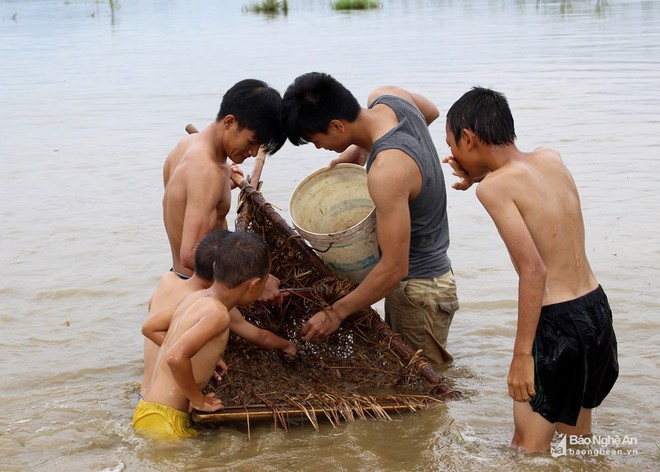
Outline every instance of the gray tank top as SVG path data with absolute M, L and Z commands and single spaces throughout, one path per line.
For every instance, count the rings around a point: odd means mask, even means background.
M 447 253 L 449 242 L 449 232 L 447 216 L 446 188 L 439 158 L 424 117 L 416 107 L 400 97 L 385 95 L 377 98 L 371 105 L 370 109 L 379 104 L 385 104 L 395 112 L 400 123 L 375 142 L 367 159 L 366 168 L 368 172 L 380 152 L 387 149 L 399 149 L 411 157 L 419 167 L 422 178 L 422 185 L 419 195 L 409 203 L 411 223 L 411 237 L 409 257 L 409 270 L 407 278 L 434 278 L 451 270 L 451 263 Z

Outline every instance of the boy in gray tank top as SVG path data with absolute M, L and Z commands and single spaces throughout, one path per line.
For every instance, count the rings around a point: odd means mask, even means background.
M 334 332 L 345 318 L 385 298 L 386 321 L 412 349 L 419 349 L 435 368 L 453 359 L 446 349 L 448 330 L 458 305 L 455 282 L 447 252 L 449 239 L 446 204 L 446 192 L 439 158 L 427 126 L 439 116 L 439 110 L 426 98 L 397 87 L 382 87 L 369 94 L 369 108 L 362 108 L 350 91 L 328 74 L 308 73 L 297 78 L 288 88 L 283 98 L 282 116 L 284 129 L 294 146 L 311 142 L 317 147 L 342 153 L 330 163 L 330 168 L 343 161 L 367 166 L 369 193 L 376 206 L 377 232 L 381 259 L 355 290 L 310 318 L 301 331 L 307 341 L 322 340 Z

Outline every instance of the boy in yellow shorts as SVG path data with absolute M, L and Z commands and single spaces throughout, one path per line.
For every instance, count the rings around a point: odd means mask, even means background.
M 155 363 L 153 379 L 144 397 L 139 401 L 133 416 L 133 426 L 136 431 L 157 438 L 175 438 L 195 436 L 198 432 L 190 426 L 189 410 L 194 409 L 211 412 L 223 409 L 223 402 L 212 393 L 203 395 L 201 391 L 208 383 L 220 358 L 224 352 L 228 340 L 230 321 L 229 311 L 235 307 L 248 305 L 256 301 L 263 291 L 270 269 L 270 256 L 266 243 L 253 233 L 236 232 L 226 236 L 220 243 L 215 258 L 213 285 L 209 289 L 196 292 L 181 303 L 173 315 Z M 160 332 L 151 331 L 146 323 L 142 333 L 158 345 Z
M 227 230 L 215 230 L 202 239 L 195 250 L 195 268 L 192 276 L 183 278 L 171 269 L 160 277 L 158 285 L 151 298 L 148 305 L 148 319 L 160 312 L 166 310 L 172 313 L 183 299 L 188 295 L 199 290 L 208 289 L 213 283 L 213 267 L 216 250 L 220 241 L 231 232 Z M 139 398 L 143 397 L 147 390 L 152 377 L 154 363 L 157 357 L 159 346 L 148 338 L 144 338 L 144 373 Z

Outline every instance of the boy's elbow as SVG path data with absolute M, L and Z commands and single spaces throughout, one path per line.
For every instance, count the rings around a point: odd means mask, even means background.
M 147 322 L 142 326 L 141 330 L 141 334 L 147 338 L 151 339 L 152 334 L 153 336 L 153 331 Z
M 439 118 L 440 114 L 439 110 L 438 108 L 434 106 L 432 110 L 427 114 L 426 119 L 427 125 L 429 125 Z
M 547 278 L 547 269 L 545 265 L 541 262 L 540 262 L 527 268 L 527 270 L 521 275 L 525 278 L 530 281 L 535 281 L 536 284 L 545 286 Z
M 168 366 L 173 373 L 177 372 L 181 363 L 181 357 L 170 351 L 169 351 L 166 356 L 165 360 Z

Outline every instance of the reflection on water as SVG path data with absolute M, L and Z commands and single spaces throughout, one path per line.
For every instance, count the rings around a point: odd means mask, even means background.
M 333 468 L 347 470 L 486 470 L 519 467 L 531 470 L 652 470 L 657 467 L 658 354 L 659 264 L 657 209 L 660 205 L 655 150 L 659 149 L 660 69 L 660 4 L 646 1 L 483 1 L 383 0 L 381 9 L 365 12 L 335 12 L 326 0 L 289 1 L 289 14 L 274 17 L 243 12 L 249 0 L 160 2 L 149 0 L 47 2 L 0 1 L 0 141 L 3 145 L 0 190 L 3 244 L 0 324 L 3 416 L 0 431 L 0 468 L 6 470 L 197 470 L 219 468 L 273 470 Z M 516 277 L 496 230 L 472 193 L 449 192 L 451 255 L 457 278 L 462 309 L 456 315 L 449 342 L 457 361 L 444 372 L 467 398 L 389 422 L 363 421 L 335 428 L 325 423 L 318 432 L 303 423 L 285 433 L 269 424 L 252 425 L 250 442 L 244 427 L 226 426 L 195 441 L 172 445 L 152 444 L 134 435 L 129 424 L 142 367 L 139 327 L 146 313 L 146 302 L 160 274 L 169 267 L 169 253 L 160 217 L 161 163 L 190 121 L 201 128 L 214 119 L 223 91 L 243 77 L 261 77 L 282 91 L 300 72 L 327 70 L 352 89 L 363 104 L 374 87 L 392 82 L 425 94 L 444 111 L 473 84 L 491 86 L 506 93 L 512 106 L 522 150 L 547 145 L 558 148 L 581 189 L 590 259 L 613 307 L 620 352 L 621 378 L 594 418 L 594 432 L 638 438 L 638 455 L 603 457 L 524 457 L 508 448 L 513 425 L 505 383 L 515 326 Z M 263 169 L 264 194 L 288 219 L 288 198 L 298 182 L 332 158 L 332 153 L 287 144 Z M 430 126 L 441 156 L 446 152 L 442 120 Z

